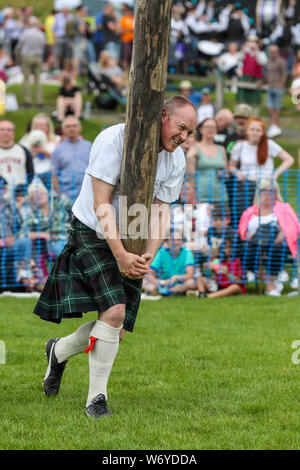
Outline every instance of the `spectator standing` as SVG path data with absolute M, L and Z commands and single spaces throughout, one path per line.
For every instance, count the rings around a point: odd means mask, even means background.
M 218 111 L 215 115 L 215 120 L 217 124 L 217 133 L 214 138 L 214 142 L 221 145 L 225 147 L 225 142 L 226 138 L 230 135 L 231 126 L 233 121 L 233 116 L 232 111 L 226 108 L 223 108 Z
M 74 116 L 67 116 L 62 123 L 62 130 L 64 135 L 64 139 L 56 148 L 52 154 L 51 158 L 54 174 L 54 187 L 57 193 L 65 194 L 68 198 L 74 201 L 80 192 L 85 170 L 88 164 L 90 151 L 92 145 L 91 142 L 80 137 L 81 127 L 79 120 Z
M 206 118 L 200 125 L 200 131 L 202 138 L 200 142 L 195 142 L 188 152 L 187 157 L 187 161 L 186 172 L 196 174 L 197 202 L 204 202 L 212 204 L 223 201 L 225 204 L 228 199 L 227 191 L 225 185 L 222 180 L 222 172 L 227 166 L 227 161 L 224 147 L 214 143 L 214 138 L 217 131 L 217 126 L 216 121 L 212 118 Z
M 270 117 L 270 126 L 266 135 L 270 138 L 274 138 L 281 135 L 282 131 L 279 125 L 280 112 L 282 107 L 282 102 L 285 91 L 285 86 L 287 79 L 287 64 L 284 58 L 280 56 L 278 45 L 271 45 L 269 48 L 269 59 L 266 68 L 266 81 L 268 86 L 267 95 L 267 105 Z
M 236 42 L 240 47 L 250 31 L 250 24 L 249 19 L 247 15 L 243 10 L 241 4 L 237 2 L 231 14 L 229 21 L 228 27 L 226 33 L 226 42 Z
M 103 9 L 103 13 L 104 13 L 102 22 L 103 26 L 103 35 L 104 41 L 103 48 L 109 51 L 110 55 L 118 60 L 120 59 L 120 51 L 121 47 L 119 31 L 119 25 L 116 16 L 116 12 L 113 3 L 107 3 Z
M 103 17 L 104 15 L 103 11 L 99 11 L 96 16 L 96 30 L 93 36 L 93 42 L 95 50 L 96 60 L 97 61 L 99 57 L 99 55 L 103 47 L 104 38 L 103 33 Z
M 132 7 L 125 3 L 122 3 L 122 16 L 119 25 L 121 37 L 121 62 L 124 72 L 127 72 L 129 68 L 131 62 L 133 46 L 134 34 L 134 12 Z
M 40 76 L 42 71 L 42 66 L 46 43 L 45 35 L 39 28 L 39 19 L 33 16 L 28 19 L 28 26 L 21 35 L 18 45 L 21 59 L 21 66 L 24 78 L 23 88 L 24 98 L 24 105 L 29 107 L 32 103 L 30 95 L 30 90 L 29 77 L 32 72 L 34 76 L 35 92 L 35 99 L 37 107 L 42 107 L 42 92 L 40 80 Z
M 61 11 L 56 14 L 54 23 L 52 28 L 55 40 L 54 54 L 55 58 L 55 67 L 61 70 L 71 69 L 71 61 L 73 57 L 72 38 L 74 33 L 73 24 L 73 16 L 70 12 L 68 8 L 64 6 Z
M 198 125 L 202 123 L 204 119 L 211 118 L 213 118 L 215 114 L 215 107 L 213 103 L 212 102 L 212 97 L 210 89 L 208 87 L 204 87 L 201 91 L 202 95 L 202 99 L 200 104 L 197 109 L 198 123 Z
M 266 131 L 266 126 L 263 120 L 257 117 L 253 117 L 248 120 L 246 130 L 247 140 L 239 142 L 233 147 L 229 164 L 229 170 L 237 179 L 233 187 L 235 206 L 234 214 L 236 223 L 238 222 L 242 212 L 252 205 L 257 182 L 263 178 L 274 178 L 275 180 L 287 169 L 293 165 L 294 158 L 273 140 L 267 138 Z M 274 172 L 274 158 L 278 158 L 283 161 Z M 236 168 L 240 165 L 240 169 Z
M 11 121 L 3 120 L 0 123 L 0 174 L 7 182 L 8 196 L 11 196 L 15 187 L 20 184 L 30 184 L 34 175 L 34 171 L 32 157 L 30 152 L 19 144 L 15 142 L 15 126 Z
M 55 38 L 52 30 L 55 20 L 56 10 L 52 9 L 45 19 L 44 26 L 46 38 L 46 47 L 45 58 L 47 66 L 49 70 L 53 69 L 54 65 L 54 59 L 53 50 L 55 43 Z
M 246 125 L 248 120 L 253 114 L 253 109 L 248 105 L 243 103 L 236 106 L 234 110 L 233 117 L 233 133 L 227 136 L 225 140 L 224 145 L 228 156 L 232 149 L 236 142 L 241 140 L 245 140 L 246 136 Z
M 202 97 L 201 93 L 193 91 L 193 87 L 192 83 L 188 80 L 184 80 L 180 82 L 179 86 L 179 90 L 180 94 L 188 99 L 193 103 L 196 108 L 200 105 Z
M 259 39 L 255 36 L 249 36 L 247 40 L 242 47 L 240 54 L 240 61 L 242 64 L 242 70 L 240 71 L 241 77 L 241 81 L 249 82 L 254 84 L 254 89 L 247 89 L 239 88 L 237 95 L 237 101 L 246 103 L 252 105 L 261 105 L 261 92 L 260 88 L 263 75 L 263 69 L 267 62 L 267 57 L 265 53 L 259 49 Z

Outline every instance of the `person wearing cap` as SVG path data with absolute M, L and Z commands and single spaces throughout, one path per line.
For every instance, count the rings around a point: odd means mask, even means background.
M 215 114 L 215 107 L 213 103 L 211 102 L 212 100 L 211 90 L 207 87 L 202 88 L 202 99 L 201 103 L 198 107 L 197 110 L 198 122 L 199 126 L 203 120 L 209 118 L 213 118 Z
M 179 86 L 180 94 L 191 101 L 194 105 L 197 108 L 201 102 L 202 98 L 202 97 L 201 93 L 193 91 L 193 87 L 192 83 L 188 80 L 184 80 L 182 81 L 181 81 Z
M 224 145 L 226 149 L 227 155 L 229 155 L 233 147 L 237 141 L 246 139 L 246 124 L 248 119 L 253 115 L 253 108 L 245 103 L 236 106 L 234 110 L 233 117 L 233 128 L 234 130 L 232 134 L 228 135 L 225 140 Z

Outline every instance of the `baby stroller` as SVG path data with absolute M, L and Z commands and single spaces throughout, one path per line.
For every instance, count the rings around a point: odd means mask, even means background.
M 119 104 L 126 105 L 126 97 L 122 95 L 113 82 L 107 77 L 100 72 L 97 62 L 93 62 L 88 64 L 89 88 L 96 89 L 98 93 L 95 98 L 95 101 L 98 107 L 104 109 L 109 109 L 114 110 Z

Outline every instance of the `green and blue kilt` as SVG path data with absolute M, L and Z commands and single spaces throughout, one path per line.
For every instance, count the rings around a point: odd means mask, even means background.
M 71 226 L 69 239 L 63 250 L 55 262 L 49 275 L 43 290 L 33 312 L 43 319 L 51 322 L 60 323 L 62 318 L 82 317 L 82 313 L 93 311 L 102 312 L 117 304 L 126 304 L 126 314 L 123 326 L 127 331 L 133 331 L 141 296 L 142 280 L 131 280 L 121 275 L 116 261 L 106 241 L 98 237 L 95 231 L 86 226 L 73 216 Z

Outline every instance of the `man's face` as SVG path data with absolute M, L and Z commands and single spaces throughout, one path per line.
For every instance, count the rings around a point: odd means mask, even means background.
M 65 121 L 65 124 L 63 128 L 63 132 L 66 138 L 68 138 L 71 140 L 76 140 L 79 136 L 81 131 L 81 127 L 80 124 L 76 118 L 70 118 Z
M 0 145 L 5 146 L 9 146 L 13 144 L 15 136 L 15 128 L 13 124 L 9 121 L 1 121 L 0 124 Z
M 248 118 L 240 116 L 236 116 L 234 119 L 235 126 L 238 131 L 242 134 L 245 134 L 246 132 L 246 125 Z
M 274 59 L 275 58 L 279 55 L 278 47 L 276 46 L 270 46 L 269 51 L 270 58 Z
M 194 131 L 197 125 L 197 115 L 195 110 L 191 105 L 186 105 L 170 113 L 165 107 L 162 114 L 162 120 L 160 136 L 160 150 L 164 149 L 168 152 L 174 152 L 177 147 L 183 144 L 186 140 Z

